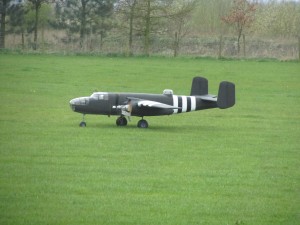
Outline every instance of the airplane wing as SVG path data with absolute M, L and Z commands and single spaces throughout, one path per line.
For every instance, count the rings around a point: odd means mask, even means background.
M 200 96 L 201 100 L 208 101 L 217 102 L 217 96 L 215 95 L 211 95 L 207 94 L 209 95 L 202 95 Z
M 171 105 L 166 104 L 154 101 L 146 100 L 141 100 L 139 101 L 138 101 L 137 105 L 140 107 L 158 108 L 163 109 L 181 109 L 181 107 L 175 107 Z

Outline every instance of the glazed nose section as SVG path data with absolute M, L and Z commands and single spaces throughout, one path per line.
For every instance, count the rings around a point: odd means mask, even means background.
M 70 106 L 73 111 L 75 111 L 75 108 L 77 104 L 77 99 L 75 98 L 76 99 L 72 99 L 70 102 Z
M 76 111 L 76 108 L 79 107 L 83 106 L 88 105 L 89 101 L 89 97 L 82 97 L 78 98 L 75 98 L 70 101 L 70 106 L 73 111 Z

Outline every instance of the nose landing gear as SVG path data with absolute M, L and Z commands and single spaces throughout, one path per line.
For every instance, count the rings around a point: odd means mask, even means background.
M 85 114 L 81 114 L 83 115 L 82 119 L 82 123 L 81 121 L 79 125 L 81 127 L 86 127 L 86 124 L 84 116 L 85 118 Z

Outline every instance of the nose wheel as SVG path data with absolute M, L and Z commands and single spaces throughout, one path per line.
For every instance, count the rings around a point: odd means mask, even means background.
M 86 127 L 86 122 L 82 121 L 79 125 L 81 127 Z

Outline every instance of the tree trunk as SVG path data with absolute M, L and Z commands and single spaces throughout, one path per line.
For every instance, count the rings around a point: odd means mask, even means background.
M 129 33 L 129 41 L 128 45 L 129 49 L 129 55 L 130 57 L 133 53 L 132 45 L 133 39 L 133 22 L 134 12 L 134 8 L 131 8 L 130 14 Z
M 174 57 L 177 57 L 178 56 L 179 44 L 179 39 L 178 34 L 176 31 L 175 33 L 174 48 Z
M 24 31 L 22 28 L 21 33 L 21 37 L 22 49 L 26 48 L 25 47 L 25 40 L 24 35 Z
M 246 57 L 246 47 L 245 38 L 245 34 L 242 35 L 243 39 L 243 57 Z
M 100 50 L 102 53 L 103 45 L 103 37 L 104 35 L 102 31 L 100 33 Z
M 300 34 L 298 37 L 298 57 L 300 63 Z
M 219 44 L 218 55 L 218 59 L 221 59 L 222 57 L 223 42 L 223 36 L 224 35 L 220 34 L 219 39 Z
M 0 36 L 0 49 L 6 48 L 5 47 L 5 30 L 6 20 L 5 22 L 6 16 L 6 12 L 7 2 L 8 1 L 4 0 L 3 1 L 1 16 L 1 23 L 0 27 L 1 25 Z
M 84 42 L 86 30 L 86 1 L 82 0 L 81 0 L 82 6 L 81 17 L 80 36 L 80 48 L 82 49 L 84 45 Z
M 145 20 L 145 31 L 144 36 L 145 40 L 144 41 L 144 54 L 147 56 L 149 56 L 150 48 L 150 18 L 151 9 L 150 0 L 147 0 L 146 13 L 147 13 Z
M 239 34 L 237 40 L 237 51 L 239 57 L 240 55 L 240 42 L 241 34 Z
M 37 46 L 38 46 L 37 42 L 38 34 L 38 27 L 39 13 L 40 3 L 36 2 L 35 7 L 35 17 L 34 32 L 34 42 L 33 49 L 36 50 L 37 50 Z
M 243 34 L 243 26 L 239 24 L 238 27 L 239 27 L 238 30 L 238 35 L 237 42 L 238 42 L 237 45 L 238 55 L 240 58 L 240 40 Z
M 128 46 L 129 50 L 128 48 L 129 53 L 128 51 L 129 56 L 132 56 L 133 54 L 133 45 L 132 47 L 133 41 L 133 23 L 135 15 L 135 9 L 137 2 L 138 1 L 134 0 L 131 6 L 130 5 L 130 9 L 129 28 Z
M 43 25 L 41 28 L 41 46 L 43 52 L 45 49 L 45 29 Z

